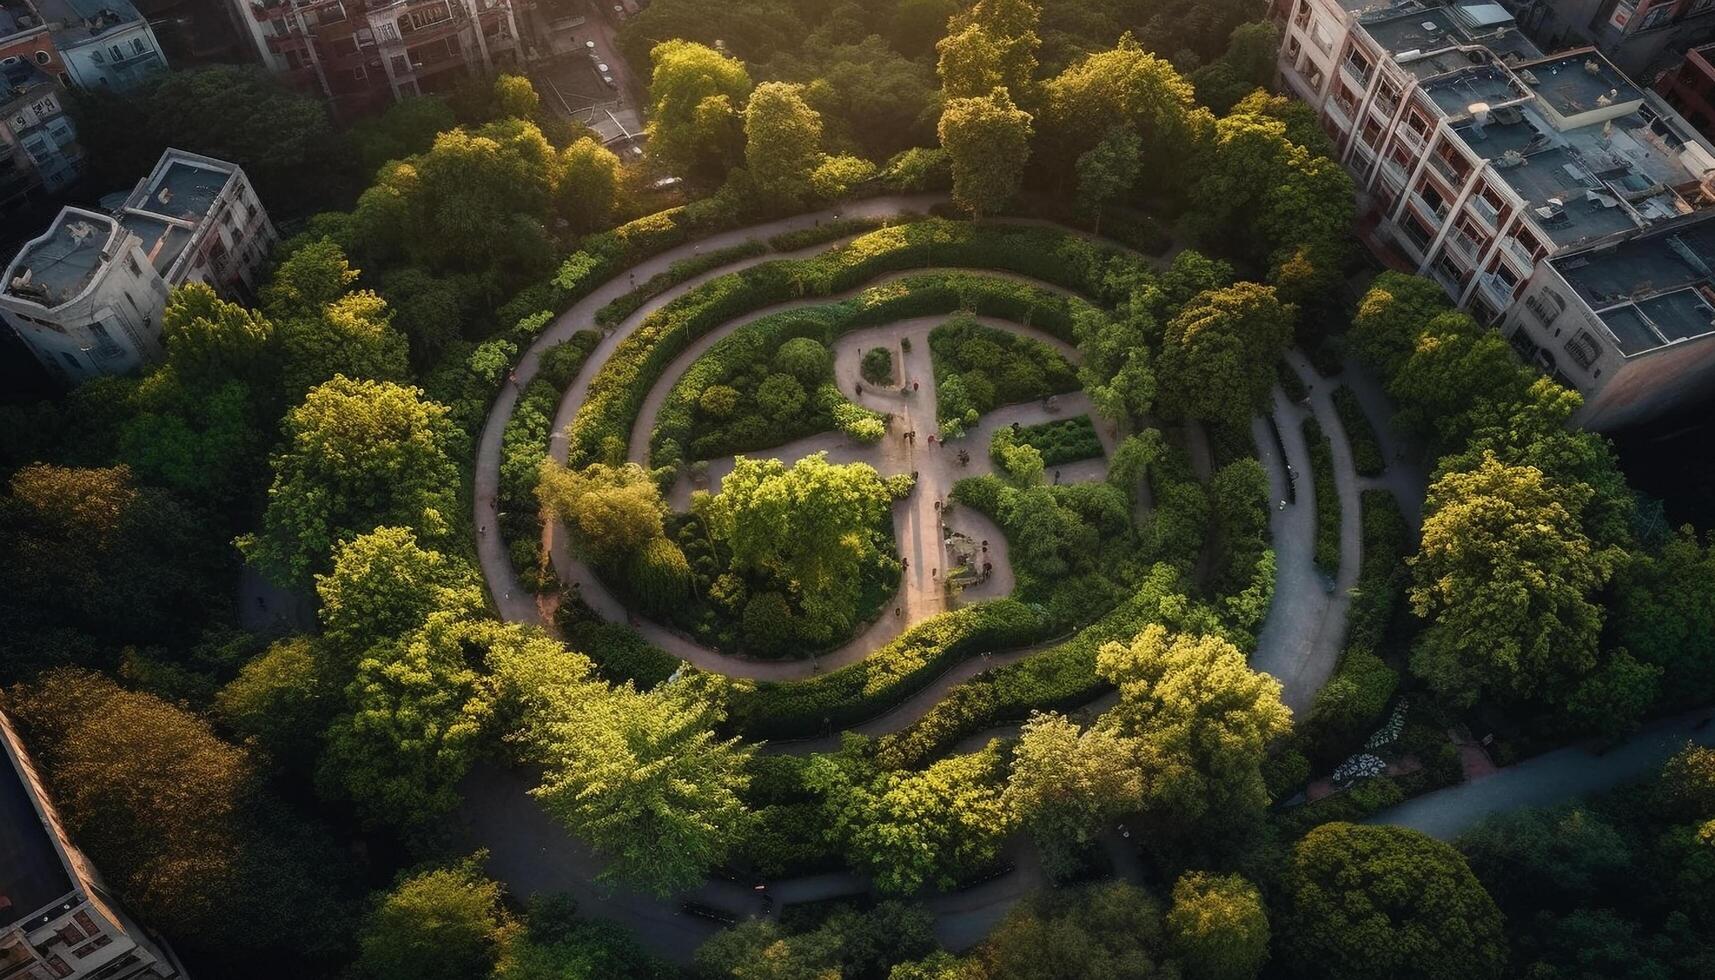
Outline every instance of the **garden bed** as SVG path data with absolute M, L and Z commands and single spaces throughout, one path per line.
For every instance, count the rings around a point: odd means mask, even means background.
M 1332 400 L 1350 446 L 1355 470 L 1360 476 L 1373 477 L 1381 475 L 1385 469 L 1386 461 L 1381 442 L 1357 396 L 1348 386 L 1341 385 L 1332 392 Z
M 979 324 L 972 315 L 962 312 L 929 334 L 942 435 L 957 436 L 984 414 L 1000 406 L 1037 400 L 1080 389 L 1076 369 L 1060 352 L 1044 342 Z
M 1074 417 L 1019 427 L 1013 431 L 1014 441 L 1035 447 L 1042 455 L 1045 467 L 1053 467 L 1081 460 L 1101 457 L 1104 451 L 1093 422 L 1087 414 Z
M 1316 509 L 1315 564 L 1320 571 L 1331 578 L 1338 575 L 1340 563 L 1341 507 L 1334 475 L 1331 444 L 1314 417 L 1307 417 L 1303 424 L 1303 436 L 1310 459 Z

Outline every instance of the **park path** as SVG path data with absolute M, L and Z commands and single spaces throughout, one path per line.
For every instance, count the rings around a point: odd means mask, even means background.
M 1267 418 L 1253 417 L 1252 431 L 1259 455 L 1268 473 L 1275 508 L 1271 513 L 1271 532 L 1277 560 L 1276 589 L 1250 662 L 1254 669 L 1268 673 L 1283 683 L 1282 699 L 1298 719 L 1306 715 L 1316 693 L 1333 673 L 1343 649 L 1347 609 L 1361 564 L 1360 488 L 1349 445 L 1332 403 L 1333 385 L 1321 378 L 1300 351 L 1287 353 L 1286 361 L 1311 391 L 1307 403 L 1292 404 L 1281 387 L 1275 386 L 1273 419 L 1287 456 L 1281 461 Z M 1330 580 L 1314 563 L 1317 522 L 1317 500 L 1309 453 L 1302 431 L 1303 420 L 1313 415 L 1330 441 L 1336 491 L 1340 499 L 1340 560 L 1338 573 Z M 1287 465 L 1297 477 L 1289 479 Z
M 948 317 L 928 315 L 851 332 L 835 343 L 836 383 L 846 397 L 867 408 L 895 416 L 881 442 L 865 445 L 838 432 L 817 433 L 756 454 L 793 461 L 814 452 L 826 452 L 832 463 L 866 462 L 885 475 L 917 473 L 914 491 L 892 506 L 895 537 L 904 566 L 899 594 L 878 617 L 841 646 L 805 659 L 759 660 L 721 653 L 661 623 L 633 615 L 572 548 L 557 521 L 544 531 L 551 561 L 561 581 L 575 587 L 583 601 L 609 621 L 629 621 L 648 642 L 699 668 L 735 677 L 772 681 L 803 679 L 862 660 L 915 624 L 950 608 L 941 577 L 949 565 L 941 510 L 956 479 L 993 472 L 987 449 L 989 435 L 1001 425 L 1034 423 L 1089 412 L 1088 398 L 1081 392 L 1058 396 L 1052 412 L 1039 401 L 1003 407 L 990 413 L 952 448 L 930 438 L 939 429 L 929 334 Z M 646 395 L 631 433 L 629 459 L 647 467 L 654 422 L 683 373 L 715 344 L 747 324 L 786 311 L 836 302 L 888 281 L 938 270 L 920 269 L 886 275 L 847 293 L 778 304 L 729 321 L 697 340 L 670 362 Z M 854 366 L 865 346 L 890 345 L 903 380 L 895 390 L 867 385 L 860 394 Z M 985 315 L 975 319 L 984 326 L 1046 343 L 1077 364 L 1081 356 L 1075 347 L 1036 328 Z M 1013 581 L 1005 536 L 981 515 L 965 515 L 990 545 L 989 561 Z M 1060 466 L 1060 477 L 1068 482 L 1106 475 L 1105 458 Z M 735 465 L 735 457 L 708 461 L 705 486 L 714 490 Z M 687 509 L 693 486 L 682 477 L 668 495 L 674 508 Z M 655 307 L 646 305 L 617 327 L 614 334 L 630 334 Z M 550 455 L 564 463 L 568 449 L 558 417 Z M 1005 594 L 992 582 L 968 593 L 971 600 Z M 1049 285 L 1017 275 L 997 276 L 1053 290 Z M 569 394 L 559 413 L 568 420 L 576 413 Z M 969 453 L 969 463 L 960 465 L 955 454 L 961 447 Z
M 1373 814 L 1363 822 L 1410 827 L 1442 840 L 1453 840 L 1491 814 L 1520 808 L 1553 806 L 1648 778 L 1670 757 L 1690 742 L 1715 748 L 1715 725 L 1707 724 L 1709 708 L 1650 723 L 1638 733 L 1604 752 L 1593 741 L 1550 751 L 1482 777 L 1419 796 Z
M 807 228 L 838 217 L 884 219 L 910 212 L 926 212 L 930 207 L 946 200 L 945 195 L 928 194 L 879 197 L 750 227 L 723 232 L 669 250 L 642 262 L 603 284 L 558 316 L 526 349 L 495 398 L 478 439 L 473 484 L 474 527 L 498 527 L 496 507 L 503 435 L 520 395 L 539 371 L 541 357 L 547 350 L 570 339 L 579 330 L 596 328 L 595 314 L 608 303 L 630 291 L 632 280 L 645 281 L 682 259 Z M 500 616 L 504 621 L 542 624 L 546 621 L 534 595 L 522 587 L 511 564 L 507 544 L 498 532 L 477 535 L 478 560 Z M 590 379 L 641 319 L 635 315 L 600 341 L 564 395 L 552 430 L 563 451 L 563 428 L 587 396 Z M 770 254 L 730 264 L 689 280 L 644 305 L 650 311 L 717 276 L 783 256 Z

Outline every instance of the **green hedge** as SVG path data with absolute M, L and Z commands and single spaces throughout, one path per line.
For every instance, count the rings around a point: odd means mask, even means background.
M 1332 397 L 1335 408 L 1350 445 L 1356 472 L 1363 476 L 1372 477 L 1379 476 L 1385 469 L 1386 461 L 1380 440 L 1355 393 L 1348 386 L 1341 385 L 1334 390 Z
M 778 252 L 793 252 L 860 234 L 893 224 L 902 224 L 921 219 L 923 216 L 910 213 L 903 213 L 892 218 L 861 217 L 826 221 L 811 227 L 780 233 L 768 239 L 768 245 Z
M 1051 229 L 977 225 L 929 220 L 875 231 L 816 258 L 770 262 L 714 279 L 653 313 L 621 344 L 592 381 L 589 394 L 571 428 L 572 462 L 578 466 L 602 457 L 603 447 L 623 447 L 644 396 L 666 366 L 694 340 L 731 319 L 791 300 L 839 294 L 885 273 L 929 266 L 974 267 L 1014 271 L 1072 290 L 1096 292 L 1112 254 L 1086 241 Z
M 1294 368 L 1285 360 L 1278 361 L 1277 370 L 1279 381 L 1288 399 L 1294 403 L 1301 402 L 1307 398 L 1308 391 L 1304 383 Z
M 498 530 L 507 542 L 515 569 L 526 588 L 539 592 L 553 588 L 552 576 L 541 577 L 541 527 L 535 493 L 541 461 L 548 456 L 551 423 L 564 389 L 577 374 L 600 339 L 598 332 L 583 330 L 543 353 L 537 375 L 522 393 L 503 432 L 497 506 L 501 513 Z
M 1185 597 L 1182 576 L 1175 567 L 1163 563 L 1153 568 L 1140 588 L 1121 605 L 1068 640 L 1032 657 L 988 672 L 954 688 L 916 723 L 901 731 L 883 736 L 876 742 L 877 763 L 890 768 L 916 768 L 951 750 L 960 740 L 1001 724 L 1022 721 L 1035 710 L 1068 710 L 1091 701 L 1109 687 L 1095 672 L 1097 651 L 1107 642 L 1129 642 L 1150 623 L 1161 623 L 1173 629 L 1225 635 L 1214 613 Z
M 1039 340 L 982 325 L 963 310 L 950 321 L 934 329 L 929 336 L 937 395 L 938 419 L 943 435 L 956 437 L 981 416 L 1000 406 L 1042 399 L 1052 395 L 1079 390 L 1077 371 L 1058 350 Z
M 1039 610 L 1011 599 L 1001 599 L 954 610 L 921 622 L 863 660 L 819 677 L 790 682 L 764 682 L 734 695 L 730 724 L 750 738 L 814 737 L 831 727 L 834 732 L 882 713 L 916 693 L 951 666 L 981 653 L 1013 648 L 1044 639 L 1045 618 Z
M 1313 416 L 1304 419 L 1302 432 L 1310 459 L 1316 509 L 1315 564 L 1325 575 L 1338 576 L 1340 561 L 1340 530 L 1341 512 L 1339 496 L 1335 480 L 1330 442 Z
M 1371 489 L 1361 499 L 1363 560 L 1348 612 L 1347 645 L 1335 673 L 1317 694 L 1299 733 L 1303 751 L 1323 765 L 1330 765 L 1354 751 L 1381 721 L 1383 714 L 1398 686 L 1399 674 L 1378 656 L 1383 635 L 1405 592 L 1407 574 L 1403 559 L 1408 547 L 1406 523 L 1391 492 Z
M 1076 415 L 1070 419 L 1056 419 L 1051 422 L 1039 422 L 1034 426 L 1020 426 L 1014 437 L 1043 453 L 1043 464 L 1052 467 L 1101 457 L 1101 441 L 1096 434 L 1096 424 L 1089 419 L 1089 415 Z
M 673 262 L 666 271 L 657 274 L 628 292 L 605 305 L 596 312 L 595 321 L 598 326 L 608 328 L 620 323 L 648 302 L 673 287 L 712 270 L 770 252 L 768 245 L 759 241 L 748 241 L 740 244 L 700 254 Z

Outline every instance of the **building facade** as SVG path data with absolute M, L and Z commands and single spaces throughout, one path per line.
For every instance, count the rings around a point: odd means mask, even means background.
M 4 712 L 0 713 L 0 845 L 0 980 L 178 980 L 186 975 L 168 947 L 144 932 L 113 900 L 92 864 L 72 843 L 24 746 Z
M 30 61 L 15 57 L 0 60 L 0 214 L 4 213 L 9 202 L 37 190 L 56 194 L 66 189 L 81 175 L 83 156 L 76 129 L 66 107 L 66 94 L 61 84 Z M 7 194 L 7 170 L 19 177 L 15 194 Z
M 1606 262 L 1607 245 L 1679 225 L 1715 202 L 1715 150 L 1653 92 L 1640 88 L 1591 47 L 1545 56 L 1520 30 L 1506 10 L 1493 3 L 1430 4 L 1326 0 L 1283 0 L 1275 10 L 1283 28 L 1279 70 L 1286 88 L 1315 107 L 1343 163 L 1357 180 L 1366 239 L 1396 265 L 1436 279 L 1461 308 L 1504 331 L 1526 355 L 1586 399 L 1579 422 L 1609 429 L 1644 420 L 1715 380 L 1703 368 L 1703 348 L 1715 349 L 1715 325 L 1696 331 L 1683 319 L 1649 327 L 1658 344 L 1621 336 L 1584 294 L 1570 289 L 1563 298 L 1596 318 L 1595 331 L 1560 337 L 1525 330 L 1515 308 L 1547 278 L 1550 257 L 1577 252 L 1588 263 Z M 1617 371 L 1615 358 L 1651 360 L 1649 372 Z M 1647 395 L 1626 389 L 1647 375 L 1657 384 Z M 1630 292 L 1643 294 L 1655 287 L 1640 277 Z
M 96 376 L 132 372 L 161 355 L 161 317 L 170 289 L 189 281 L 202 281 L 227 297 L 248 298 L 254 294 L 257 273 L 278 235 L 240 167 L 180 150 L 169 150 L 112 215 L 72 207 L 63 209 L 45 233 L 25 244 L 7 268 L 0 286 L 0 316 L 24 341 L 49 373 L 71 386 Z
M 1715 44 L 1690 49 L 1678 65 L 1659 76 L 1655 87 L 1665 101 L 1672 106 L 1707 138 L 1715 132 Z
M 91 90 L 104 89 L 127 91 L 141 84 L 153 73 L 164 69 L 167 63 L 152 28 L 130 0 L 31 0 L 35 10 L 49 27 L 60 60 L 72 84 Z
M 512 0 L 235 0 L 261 62 L 299 91 L 327 98 L 339 118 L 350 119 L 410 96 L 447 91 L 462 78 L 496 72 L 519 61 L 519 41 Z
M 1504 0 L 1521 27 L 1540 45 L 1551 50 L 1584 45 L 1595 46 L 1628 75 L 1647 83 L 1677 61 L 1682 51 L 1715 39 L 1715 0 Z

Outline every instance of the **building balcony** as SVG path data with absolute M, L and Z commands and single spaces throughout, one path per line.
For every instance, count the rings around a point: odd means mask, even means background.
M 381 32 L 377 32 L 382 47 L 391 49 L 412 48 L 458 35 L 465 27 L 467 22 L 463 17 L 455 16 L 446 20 L 406 33 L 398 32 L 397 36 L 381 37 Z
M 1354 87 L 1361 92 L 1367 90 L 1371 79 L 1371 73 L 1358 70 L 1348 59 L 1340 61 L 1339 71 L 1342 77 L 1351 82 Z
M 1422 153 L 1426 146 L 1425 139 L 1407 127 L 1401 126 L 1395 133 L 1402 144 L 1416 153 Z
M 1479 290 L 1483 296 L 1497 311 L 1504 312 L 1513 302 L 1512 288 L 1497 276 L 1490 274 L 1485 274 L 1478 277 Z
M 1527 273 L 1534 269 L 1535 262 L 1529 250 L 1514 238 L 1508 237 L 1503 240 L 1503 251 Z
M 1352 127 L 1357 107 L 1344 104 L 1337 98 L 1328 100 L 1325 106 L 1328 115 L 1342 131 L 1349 131 Z
M 1444 200 L 1437 205 L 1433 204 L 1420 194 L 1414 191 L 1409 196 L 1412 206 L 1416 208 L 1424 218 L 1433 224 L 1439 224 L 1447 218 L 1450 209 Z
M 1467 212 L 1474 216 L 1482 226 L 1491 231 L 1499 231 L 1499 213 L 1478 194 L 1472 194 L 1468 200 Z
M 1394 158 L 1390 157 L 1384 160 L 1382 167 L 1383 177 L 1395 191 L 1403 190 L 1409 176 L 1406 170 Z
M 1455 166 L 1439 153 L 1431 153 L 1427 156 L 1431 167 L 1455 188 L 1462 186 L 1469 172 L 1468 168 L 1462 175 Z
M 1473 266 L 1477 263 L 1486 247 L 1462 232 L 1454 230 L 1445 237 L 1445 241 L 1453 253 L 1468 265 Z

